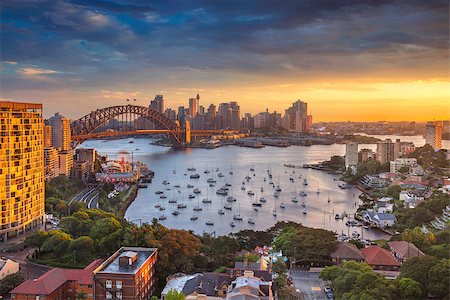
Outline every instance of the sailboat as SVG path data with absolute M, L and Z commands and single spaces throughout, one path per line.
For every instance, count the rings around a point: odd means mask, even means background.
M 316 193 L 319 194 L 320 194 L 320 183 L 318 180 L 318 185 Z
M 194 211 L 202 211 L 202 207 L 200 207 L 199 202 L 199 197 L 197 196 L 198 201 L 198 205 L 193 208 Z
M 207 188 L 207 197 L 203 199 L 202 198 L 202 203 L 212 203 L 211 199 L 209 199 L 209 188 Z
M 238 220 L 241 221 L 243 219 L 241 215 L 240 214 L 240 204 L 239 202 L 239 207 L 238 214 L 235 214 L 233 217 L 234 220 Z
M 274 199 L 274 208 L 272 212 L 272 215 L 275 217 L 277 217 L 277 213 L 275 201 Z
M 193 215 L 190 219 L 192 221 L 194 221 L 198 219 L 198 216 L 197 215 Z
M 328 197 L 327 202 L 330 203 L 331 202 L 330 199 L 329 194 L 328 192 Z
M 182 196 L 181 204 L 180 202 L 177 206 L 178 209 L 183 209 L 187 207 L 185 203 L 184 202 L 184 197 Z
M 231 168 L 229 172 L 230 175 L 233 175 L 233 167 L 231 163 Z

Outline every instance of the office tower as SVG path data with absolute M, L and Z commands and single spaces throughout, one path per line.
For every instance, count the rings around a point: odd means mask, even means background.
M 60 151 L 67 151 L 71 149 L 71 131 L 69 122 L 67 118 L 63 116 L 57 113 L 47 121 L 52 129 L 52 146 L 56 149 Z
M 153 99 L 148 107 L 162 114 L 163 112 L 164 114 L 164 99 L 163 95 L 156 95 L 154 99 L 154 101 Z
M 240 114 L 240 107 L 237 102 L 233 101 L 231 103 L 230 101 L 231 113 L 231 123 L 230 125 L 231 129 L 235 130 L 239 130 L 240 128 L 240 123 L 241 119 Z
M 312 125 L 313 119 L 312 115 L 307 115 L 306 120 L 306 132 L 311 132 L 312 130 Z
M 201 115 L 205 115 L 205 108 L 203 106 L 199 106 L 199 109 L 198 114 Z
M 156 288 L 156 278 L 157 248 L 122 247 L 110 257 L 93 272 L 94 284 L 94 299 L 100 300 L 107 299 L 150 299 Z
M 210 104 L 210 105 L 207 110 L 206 115 L 207 118 L 206 123 L 208 125 L 206 125 L 208 129 L 215 129 L 215 122 L 217 111 L 216 112 L 216 107 L 214 104 Z
M 44 150 L 44 160 L 45 172 L 44 174 L 45 180 L 50 180 L 58 176 L 59 176 L 59 157 L 58 152 L 55 148 L 51 147 L 45 147 Z
M 176 111 L 172 109 L 168 108 L 167 108 L 164 113 L 167 118 L 173 121 L 176 121 Z
M 52 138 L 52 127 L 49 125 L 44 125 L 44 147 L 53 147 Z
M 177 118 L 181 126 L 183 126 L 185 119 L 186 114 L 185 109 L 185 107 L 184 106 L 180 106 L 179 105 L 178 110 Z
M 190 98 L 189 101 L 189 114 L 191 117 L 195 117 L 197 114 L 198 110 L 197 103 L 197 99 L 195 98 Z
M 441 149 L 442 147 L 442 138 L 443 126 L 442 122 L 428 122 L 426 125 L 426 134 L 425 136 L 426 140 L 426 144 L 428 144 L 434 148 L 436 150 Z
M 386 141 L 378 142 L 377 145 L 377 159 L 381 164 L 388 163 L 394 160 L 395 155 L 394 154 L 394 143 L 389 139 L 384 140 Z
M 43 222 L 44 210 L 44 140 L 43 136 L 44 126 L 42 115 L 42 104 L 7 102 L 0 102 L 0 195 L 1 207 L 0 230 L 0 240 L 6 241 L 11 236 L 15 236 Z
M 356 143 L 350 142 L 346 144 L 345 163 L 345 167 L 347 168 L 351 166 L 356 166 L 358 162 L 358 144 Z

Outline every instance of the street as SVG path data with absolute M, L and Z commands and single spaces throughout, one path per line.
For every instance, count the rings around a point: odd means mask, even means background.
M 290 275 L 292 279 L 296 289 L 299 289 L 302 293 L 305 300 L 325 300 L 327 299 L 325 295 L 322 290 L 326 283 L 319 278 L 319 272 L 311 272 L 299 269 L 290 269 Z

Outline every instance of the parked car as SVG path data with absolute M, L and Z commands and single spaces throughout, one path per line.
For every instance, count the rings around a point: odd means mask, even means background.
M 334 299 L 334 295 L 331 288 L 332 287 L 326 286 L 323 289 L 323 290 L 325 294 L 327 299 Z

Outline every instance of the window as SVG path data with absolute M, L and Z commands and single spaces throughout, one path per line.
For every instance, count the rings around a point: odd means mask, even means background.
M 118 299 L 122 299 L 122 292 L 116 292 L 116 298 Z
M 108 291 L 106 291 L 106 299 L 112 299 L 112 293 L 111 293 Z
M 106 280 L 105 284 L 106 288 L 112 288 L 112 280 Z
M 93 285 L 92 287 L 92 284 L 88 284 L 88 288 L 92 289 Z
M 118 289 L 122 289 L 122 281 L 116 281 L 116 288 Z
M 91 299 L 93 298 L 93 294 L 88 294 L 88 298 Z

